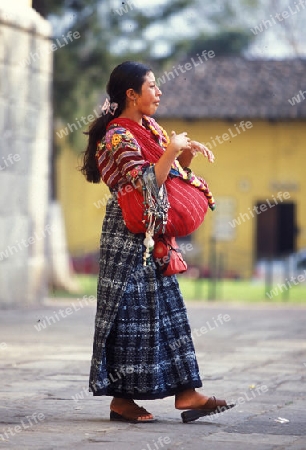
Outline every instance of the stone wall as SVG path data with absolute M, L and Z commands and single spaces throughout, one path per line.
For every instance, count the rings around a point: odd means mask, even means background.
M 49 183 L 52 111 L 51 105 L 52 57 L 50 37 L 51 29 L 49 23 L 27 5 L 19 4 L 18 8 L 13 9 L 14 2 L 0 0 L 0 184 L 0 306 L 10 306 L 35 303 L 45 296 L 47 288 L 47 255 L 48 237 L 53 233 L 48 220 Z

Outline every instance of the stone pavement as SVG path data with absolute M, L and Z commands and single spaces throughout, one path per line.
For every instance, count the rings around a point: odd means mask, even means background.
M 1 335 L 0 340 L 1 369 L 0 404 L 0 449 L 15 450 L 161 450 L 194 450 L 206 448 L 212 450 L 273 450 L 277 449 L 306 450 L 306 413 L 305 409 L 306 347 L 305 306 L 249 305 L 217 303 L 187 303 L 199 363 L 204 385 L 202 391 L 207 394 L 234 401 L 237 405 L 234 409 L 223 414 L 188 424 L 181 423 L 180 412 L 173 408 L 173 398 L 138 403 L 150 409 L 159 421 L 151 424 L 128 424 L 109 421 L 109 397 L 95 398 L 87 392 L 88 374 L 91 354 L 95 307 L 93 302 L 85 304 L 83 299 L 50 300 L 38 308 L 30 307 L 20 310 L 5 310 L 0 312 Z

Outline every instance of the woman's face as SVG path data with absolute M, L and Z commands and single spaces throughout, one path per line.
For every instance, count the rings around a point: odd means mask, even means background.
M 153 115 L 156 111 L 160 101 L 160 97 L 162 94 L 161 90 L 158 87 L 155 82 L 155 78 L 153 72 L 148 72 L 146 76 L 145 75 L 145 80 L 142 86 L 141 93 L 136 95 L 136 105 L 138 109 L 141 114 L 149 115 Z

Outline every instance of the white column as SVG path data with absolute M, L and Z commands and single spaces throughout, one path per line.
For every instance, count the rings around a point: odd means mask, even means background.
M 49 50 L 51 30 L 50 24 L 31 8 L 29 0 L 0 0 L 0 176 L 0 305 L 8 305 L 38 302 L 46 294 L 47 280 L 46 270 L 47 266 L 46 250 L 48 231 L 47 217 L 49 198 L 49 164 L 51 140 L 51 131 L 50 127 L 52 114 L 51 103 L 52 54 Z

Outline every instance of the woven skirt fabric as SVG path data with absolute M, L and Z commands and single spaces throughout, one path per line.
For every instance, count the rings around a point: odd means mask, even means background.
M 90 379 L 90 389 L 94 395 L 108 395 L 117 397 L 139 399 L 155 399 L 173 395 L 183 390 L 202 386 L 185 305 L 175 276 L 165 277 L 159 274 L 152 260 L 148 267 L 143 266 L 143 234 L 130 234 L 123 221 L 121 211 L 116 201 L 110 201 L 107 207 L 101 238 L 101 251 L 95 331 Z

